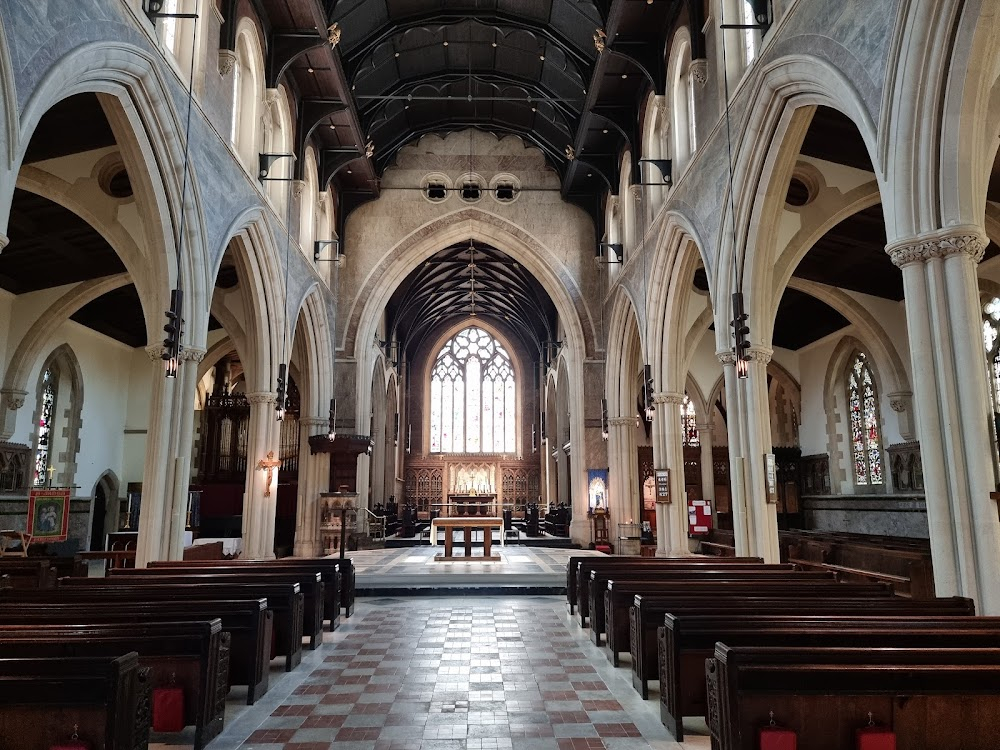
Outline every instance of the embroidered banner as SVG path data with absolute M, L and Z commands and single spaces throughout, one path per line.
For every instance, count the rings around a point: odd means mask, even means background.
M 608 511 L 608 500 L 607 496 L 608 488 L 608 471 L 605 469 L 590 469 L 588 472 L 588 485 L 589 511 L 593 512 L 596 510 Z
M 70 488 L 40 488 L 31 490 L 29 496 L 27 527 L 32 543 L 58 542 L 65 541 L 68 537 L 70 494 Z

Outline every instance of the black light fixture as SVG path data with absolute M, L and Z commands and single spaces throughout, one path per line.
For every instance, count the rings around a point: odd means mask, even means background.
M 660 172 L 663 185 L 672 186 L 672 160 L 668 159 L 640 159 L 638 164 L 649 163 L 655 166 Z M 643 185 L 657 185 L 662 183 L 651 182 L 649 183 L 639 183 Z
M 546 415 L 544 411 L 540 415 L 540 436 L 542 440 L 547 439 L 546 426 Z
M 645 364 L 643 370 L 643 402 L 645 418 L 648 423 L 652 421 L 655 410 L 653 395 L 654 391 L 654 383 L 650 364 Z
M 400 416 L 397 411 L 394 416 L 394 420 L 393 441 L 394 446 L 398 446 L 399 433 L 400 421 Z
M 749 317 L 744 308 L 743 294 L 739 291 L 732 294 L 733 318 L 731 323 L 735 344 L 733 350 L 736 356 L 736 369 L 737 377 L 744 379 L 748 377 L 748 364 L 751 358 L 749 350 L 751 345 L 748 338 L 750 331 L 748 323 Z
M 341 251 L 341 243 L 339 239 L 331 239 L 329 240 L 318 240 L 314 241 L 314 247 L 313 256 L 314 262 L 338 262 L 344 257 Z M 321 253 L 324 248 L 331 245 L 336 246 L 336 252 L 333 258 L 325 259 L 320 258 Z
M 144 0 L 142 8 L 145 15 L 152 21 L 161 18 L 188 19 L 199 19 L 198 14 L 192 13 L 163 13 L 163 6 L 165 0 Z
M 183 333 L 182 302 L 182 290 L 175 289 L 171 291 L 170 309 L 166 311 L 167 322 L 163 329 L 167 335 L 163 342 L 164 351 L 161 356 L 165 363 L 165 377 L 170 378 L 175 378 L 177 373 L 180 355 L 183 348 L 180 342 Z
M 608 403 L 606 398 L 602 398 L 601 403 L 601 433 L 602 439 L 607 440 L 609 439 L 609 426 Z
M 624 247 L 622 243 L 616 243 L 598 242 L 597 247 L 597 253 L 594 261 L 599 264 L 623 264 Z M 610 249 L 614 255 L 606 255 L 605 249 Z
M 285 415 L 286 403 L 286 377 L 287 367 L 285 363 L 279 364 L 276 388 L 276 401 L 275 408 L 277 416 L 277 421 L 282 421 Z
M 291 177 L 279 178 L 270 177 L 270 172 L 274 164 L 281 159 L 288 158 L 295 160 L 295 155 L 290 153 L 258 153 L 259 162 L 258 179 L 261 183 L 271 181 L 290 182 L 295 179 Z
M 749 0 L 755 23 L 751 24 L 740 23 L 734 24 L 720 24 L 720 29 L 743 30 L 758 30 L 764 33 L 769 29 L 773 22 L 773 16 L 771 0 Z

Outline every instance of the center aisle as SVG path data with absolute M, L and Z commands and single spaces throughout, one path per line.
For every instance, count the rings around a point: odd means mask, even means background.
M 383 599 L 359 599 L 356 614 L 326 640 L 318 655 L 323 661 L 301 680 L 262 723 L 248 715 L 229 727 L 210 750 L 432 750 L 666 750 L 710 747 L 708 736 L 692 736 L 682 746 L 674 742 L 661 724 L 654 701 L 643 702 L 628 681 L 628 672 L 614 669 L 572 621 L 561 596 Z

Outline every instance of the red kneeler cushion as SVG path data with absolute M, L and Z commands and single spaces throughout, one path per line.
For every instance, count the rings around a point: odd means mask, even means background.
M 797 750 L 797 736 L 795 732 L 789 729 L 771 726 L 760 729 L 759 735 L 760 745 L 760 750 Z
M 153 689 L 153 696 L 152 729 L 157 732 L 178 732 L 184 729 L 184 699 L 182 687 L 166 687 Z
M 856 729 L 856 744 L 857 750 L 896 750 L 896 735 L 889 727 L 872 726 Z
M 91 746 L 89 744 L 78 739 L 71 739 L 59 744 L 53 745 L 49 747 L 49 750 L 91 750 Z

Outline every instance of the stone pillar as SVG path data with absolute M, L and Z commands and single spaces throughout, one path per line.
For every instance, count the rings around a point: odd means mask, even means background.
M 653 394 L 656 408 L 654 422 L 663 422 L 662 432 L 664 439 L 663 465 L 656 468 L 667 468 L 670 472 L 670 482 L 671 504 L 657 504 L 658 556 L 683 556 L 689 554 L 683 447 L 680 408 L 684 400 L 684 393 L 665 392 Z
M 751 360 L 748 364 L 748 377 L 742 381 L 742 413 L 745 418 L 743 451 L 745 472 L 745 485 L 750 555 L 762 557 L 766 563 L 780 563 L 777 524 L 777 509 L 775 503 L 768 502 L 764 456 L 772 451 L 770 416 L 767 381 L 767 367 L 772 355 L 772 350 L 763 348 L 752 348 L 750 352 Z M 733 413 L 730 405 L 726 413 Z
M 1000 615 L 1000 521 L 997 504 L 990 498 L 993 482 L 988 425 L 986 368 L 976 268 L 984 253 L 987 239 L 979 229 L 967 227 L 933 233 L 890 245 L 886 249 L 894 264 L 902 269 L 917 418 L 926 493 L 926 504 L 937 596 L 967 596 L 975 599 L 979 615 Z
M 186 528 L 195 426 L 194 417 L 198 378 L 198 366 L 206 354 L 204 349 L 189 347 L 181 351 L 176 387 L 175 417 L 176 423 L 172 444 L 173 489 L 171 503 L 169 532 L 167 538 L 167 560 L 183 560 L 184 538 Z
M 272 392 L 254 392 L 246 394 L 250 405 L 247 452 L 247 471 L 242 520 L 244 555 L 247 559 L 274 559 L 274 538 L 278 477 L 278 467 L 273 467 L 268 484 L 269 471 L 259 462 L 277 460 L 279 447 L 279 433 L 275 410 L 276 394 Z
M 733 351 L 716 352 L 718 357 L 723 366 L 727 409 L 727 424 L 731 485 L 731 504 L 736 552 L 737 556 L 750 556 L 750 543 L 748 531 L 748 511 L 744 475 L 743 441 L 742 432 L 743 415 L 741 406 L 740 390 L 735 367 L 736 357 Z
M 319 494 L 328 490 L 330 453 L 312 454 L 309 445 L 309 437 L 316 435 L 326 435 L 329 428 L 329 419 L 322 417 L 299 418 L 300 434 L 299 475 L 296 516 L 296 526 L 293 555 L 297 557 L 309 557 L 322 555 L 322 544 L 319 528 Z
M 151 362 L 152 376 L 152 392 L 150 402 L 150 415 L 146 438 L 146 445 L 136 558 L 136 568 L 143 568 L 151 561 L 167 559 L 169 545 L 165 544 L 169 537 L 170 525 L 169 483 L 171 423 L 175 410 L 175 395 L 178 391 L 177 380 L 164 378 L 164 364 L 161 358 L 164 348 L 160 345 L 149 345 L 145 350 Z
M 609 418 L 609 439 L 608 443 L 609 463 L 609 489 L 608 508 L 610 517 L 609 533 L 612 543 L 617 544 L 618 529 L 617 525 L 635 519 L 636 499 L 633 488 L 636 471 L 636 452 L 635 441 L 636 417 L 631 416 Z
M 708 501 L 711 506 L 713 522 L 714 527 L 717 516 L 717 511 L 715 503 L 714 454 L 713 426 L 711 422 L 697 423 L 701 452 L 700 460 L 701 466 L 702 490 L 702 499 Z
M 653 453 L 654 470 L 666 468 L 670 465 L 666 437 L 667 422 L 661 412 L 663 402 L 656 399 L 663 394 L 654 394 L 654 401 L 657 405 L 657 412 L 652 424 L 651 434 Z M 658 502 L 655 507 L 656 519 L 656 540 L 657 546 L 656 557 L 668 557 L 670 548 L 669 535 L 669 507 L 664 504 Z
M 384 482 L 385 478 L 386 450 L 384 415 L 383 419 L 376 421 L 372 437 L 374 444 L 373 453 L 370 463 L 370 472 L 369 481 L 371 489 L 371 497 L 367 506 L 373 508 L 376 504 L 385 502 L 385 489 Z

